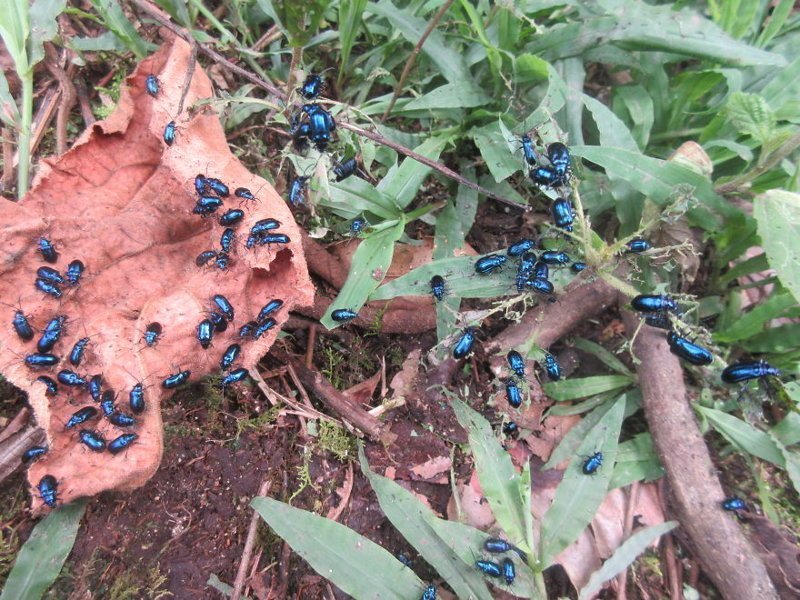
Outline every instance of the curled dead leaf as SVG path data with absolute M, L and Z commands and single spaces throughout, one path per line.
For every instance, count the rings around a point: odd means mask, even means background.
M 32 190 L 19 204 L 4 202 L 0 206 L 5 239 L 0 254 L 0 298 L 15 306 L 2 309 L 9 321 L 18 305 L 38 332 L 56 315 L 66 315 L 65 332 L 51 352 L 62 358 L 56 367 L 34 371 L 26 367 L 22 358 L 36 351 L 36 342 L 19 339 L 11 327 L 0 328 L 0 342 L 6 350 L 2 371 L 9 381 L 27 392 L 39 424 L 45 429 L 50 449 L 46 457 L 31 466 L 28 477 L 34 492 L 34 509 L 43 506 L 35 487 L 46 473 L 57 479 L 59 503 L 109 490 L 130 490 L 143 485 L 158 467 L 164 449 L 160 405 L 164 392 L 161 382 L 167 376 L 188 369 L 193 381 L 219 370 L 220 356 L 228 345 L 238 340 L 238 326 L 254 318 L 266 302 L 277 297 L 285 302 L 272 316 L 278 324 L 258 340 L 243 342 L 241 355 L 234 366 L 252 369 L 269 348 L 293 306 L 311 304 L 314 291 L 307 272 L 297 226 L 284 201 L 265 180 L 253 175 L 230 153 L 218 116 L 209 108 L 177 114 L 190 55 L 189 45 L 178 39 L 141 63 L 123 88 L 118 107 L 108 119 L 93 124 L 64 156 L 46 162 Z M 220 178 L 233 190 L 240 187 L 251 189 L 258 201 L 241 205 L 246 215 L 238 227 L 227 271 L 195 265 L 197 254 L 218 246 L 223 229 L 214 217 L 205 219 L 191 212 L 197 196 L 193 183 L 198 172 Z M 115 390 L 117 408 L 127 412 L 129 390 L 137 383 L 144 383 L 146 407 L 132 428 L 118 428 L 101 417 L 69 430 L 64 425 L 77 409 L 95 405 L 84 388 L 59 386 L 58 395 L 48 397 L 36 377 L 70 368 L 85 377 L 101 373 L 104 390 Z M 77 258 L 87 266 L 79 286 L 64 287 L 60 300 L 33 289 L 38 267 L 45 266 L 36 244 L 43 235 L 54 243 L 61 258 L 51 266 L 63 272 L 70 261 Z M 213 294 L 224 294 L 236 311 L 227 332 L 217 334 L 208 350 L 202 349 L 195 336 L 198 324 L 210 312 Z M 274 217 L 291 241 L 279 247 L 245 248 L 242 237 L 257 220 Z M 78 440 L 81 426 L 96 432 L 108 441 L 129 430 L 139 437 L 120 454 L 91 451 Z M 209 79 L 197 66 L 186 94 L 185 106 L 213 97 Z M 67 364 L 66 356 L 77 339 L 90 337 L 84 361 L 77 367 Z M 141 339 L 149 323 L 162 324 L 161 342 L 150 348 Z M 156 98 L 145 93 L 145 77 L 155 72 L 162 87 Z M 167 122 L 177 122 L 176 142 L 168 147 L 161 139 Z M 237 207 L 240 199 L 230 195 L 224 208 Z

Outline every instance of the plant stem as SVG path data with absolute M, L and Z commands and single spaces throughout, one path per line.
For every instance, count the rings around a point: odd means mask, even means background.
M 18 154 L 19 158 L 18 171 L 17 198 L 22 199 L 28 191 L 30 170 L 31 127 L 32 123 L 33 101 L 33 69 L 31 69 L 21 77 L 22 85 L 22 121 L 18 136 Z
M 749 171 L 725 183 L 715 187 L 714 191 L 720 194 L 730 193 L 753 181 L 768 171 L 795 151 L 800 145 L 800 133 L 796 133 L 766 159 L 763 163 L 758 165 Z

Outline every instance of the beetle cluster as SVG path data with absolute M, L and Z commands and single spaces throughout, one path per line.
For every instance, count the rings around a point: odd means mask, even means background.
M 509 556 L 505 556 L 499 564 L 492 560 L 480 559 L 475 562 L 475 567 L 485 575 L 497 579 L 502 577 L 506 584 L 510 586 L 516 578 L 516 567 L 513 559 Z M 501 554 L 516 553 L 522 561 L 527 562 L 527 555 L 519 548 L 500 538 L 487 538 L 484 542 L 483 549 L 492 554 Z

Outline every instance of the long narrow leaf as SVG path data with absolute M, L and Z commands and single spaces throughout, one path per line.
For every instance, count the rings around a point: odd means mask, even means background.
M 557 401 L 565 401 L 592 396 L 629 386 L 634 382 L 631 375 L 602 375 L 582 378 L 573 378 L 544 384 L 543 388 L 548 398 Z
M 613 471 L 620 431 L 625 412 L 625 402 L 621 397 L 603 416 L 589 433 L 578 448 L 578 453 L 571 461 L 556 491 L 554 500 L 542 519 L 540 560 L 544 568 L 551 565 L 559 553 L 576 540 L 593 519 L 596 511 L 606 495 Z M 582 472 L 582 465 L 587 456 L 599 451 L 603 453 L 604 463 L 597 472 L 588 476 Z
M 530 536 L 525 528 L 530 519 L 524 514 L 530 510 L 528 506 L 521 506 L 520 478 L 513 465 L 509 456 L 503 449 L 485 418 L 457 398 L 451 396 L 451 405 L 460 424 L 467 431 L 476 469 L 482 490 L 492 509 L 493 514 L 508 536 L 515 540 L 525 540 L 525 547 Z
M 602 584 L 619 574 L 635 561 L 648 547 L 660 537 L 678 526 L 678 521 L 669 521 L 639 531 L 626 540 L 623 544 L 619 546 L 611 557 L 605 561 L 601 568 L 593 573 L 587 583 L 579 592 L 579 600 L 589 600 L 601 588 Z
M 16 600 L 20 599 L 33 600 L 40 598 L 55 580 L 72 549 L 86 505 L 86 500 L 79 500 L 58 508 L 37 524 L 26 542 L 21 549 L 0 596 L 0 600 Z
M 460 523 L 450 523 L 451 527 L 445 532 L 441 524 L 448 523 L 436 517 L 430 509 L 411 493 L 395 482 L 372 472 L 360 446 L 359 455 L 362 471 L 369 481 L 378 498 L 380 506 L 393 525 L 451 587 L 461 597 L 469 597 L 491 599 L 491 595 L 478 571 L 472 567 L 472 557 L 468 554 L 465 560 L 459 553 L 481 547 L 486 534 L 476 529 Z
M 410 158 L 406 158 L 400 165 L 396 165 L 389 169 L 387 173 L 376 187 L 386 196 L 393 198 L 395 203 L 402 208 L 406 207 L 415 197 L 421 185 L 430 172 L 431 168 Z M 430 159 L 437 159 L 447 142 L 447 138 L 433 137 L 428 139 L 413 150 L 417 153 Z
M 798 239 L 800 239 L 800 194 L 792 193 L 781 190 L 772 190 L 756 198 L 753 210 L 758 226 L 758 232 L 770 265 L 776 272 L 783 285 L 792 292 L 796 301 L 800 302 L 800 252 L 798 248 Z
M 294 507 L 269 497 L 255 497 L 250 504 L 275 532 L 289 544 L 295 552 L 308 562 L 319 574 L 328 579 L 345 592 L 359 599 L 417 600 L 424 589 L 424 583 L 410 570 L 385 549 L 343 525 L 334 521 Z

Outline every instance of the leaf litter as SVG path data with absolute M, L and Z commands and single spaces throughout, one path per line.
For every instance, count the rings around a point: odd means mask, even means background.
M 58 504 L 109 490 L 128 491 L 143 485 L 157 470 L 163 453 L 163 430 L 159 403 L 173 392 L 162 388 L 162 379 L 183 370 L 191 371 L 190 382 L 220 372 L 219 359 L 228 345 L 238 341 L 239 327 L 252 320 L 269 300 L 279 298 L 285 303 L 271 315 L 278 323 L 259 339 L 241 342 L 242 352 L 232 368 L 253 369 L 272 344 L 292 307 L 311 305 L 315 293 L 307 271 L 298 228 L 285 202 L 266 181 L 250 173 L 230 152 L 219 118 L 208 106 L 193 111 L 195 102 L 214 97 L 208 76 L 196 65 L 184 101 L 189 109 L 177 114 L 190 61 L 190 46 L 178 38 L 141 63 L 122 89 L 118 107 L 106 120 L 94 123 L 66 154 L 45 162 L 30 193 L 18 203 L 0 203 L 5 242 L 0 249 L 0 309 L 8 326 L 0 328 L 4 362 L 0 367 L 7 380 L 26 392 L 38 422 L 47 433 L 49 452 L 28 470 L 35 511 L 44 507 L 36 487 L 46 473 L 56 478 Z M 101 374 L 103 390 L 114 390 L 117 410 L 129 413 L 128 394 L 136 383 L 144 384 L 145 408 L 132 427 L 118 428 L 101 415 L 69 430 L 64 427 L 72 414 L 86 406 L 98 407 L 85 388 L 60 385 L 57 395 L 47 397 L 39 375 L 55 378 L 61 369 L 72 369 L 85 378 Z M 232 190 L 241 187 L 251 190 L 258 200 L 245 203 L 231 193 L 218 213 L 205 219 L 191 212 L 198 197 L 193 182 L 197 174 L 219 178 Z M 228 268 L 198 267 L 194 260 L 203 250 L 218 249 L 223 228 L 216 217 L 228 208 L 241 208 L 246 215 L 237 228 Z M 36 370 L 26 367 L 24 357 L 36 351 L 36 341 L 47 323 L 57 315 L 66 315 L 64 333 L 51 352 L 61 358 L 57 366 Z M 236 309 L 233 320 L 205 351 L 195 338 L 198 324 L 213 308 L 213 295 L 222 293 Z M 38 267 L 49 266 L 63 273 L 75 258 L 87 267 L 78 286 L 62 286 L 62 298 L 51 297 L 34 288 Z M 291 242 L 284 245 L 245 247 L 244 238 L 255 221 L 276 218 Z M 78 440 L 80 429 L 94 430 L 108 442 L 123 433 L 134 433 L 139 437 L 119 454 L 91 451 Z M 10 324 L 16 310 L 24 311 L 36 334 L 32 342 L 19 339 Z M 45 263 L 36 245 L 42 236 L 53 242 L 60 257 L 55 264 Z M 83 361 L 76 368 L 66 358 L 75 342 L 85 336 L 90 338 Z M 161 340 L 150 348 L 141 339 L 149 323 L 161 324 Z M 169 121 L 177 122 L 176 142 L 168 147 L 161 138 Z M 161 89 L 154 98 L 145 91 L 145 78 L 151 73 L 157 76 Z

